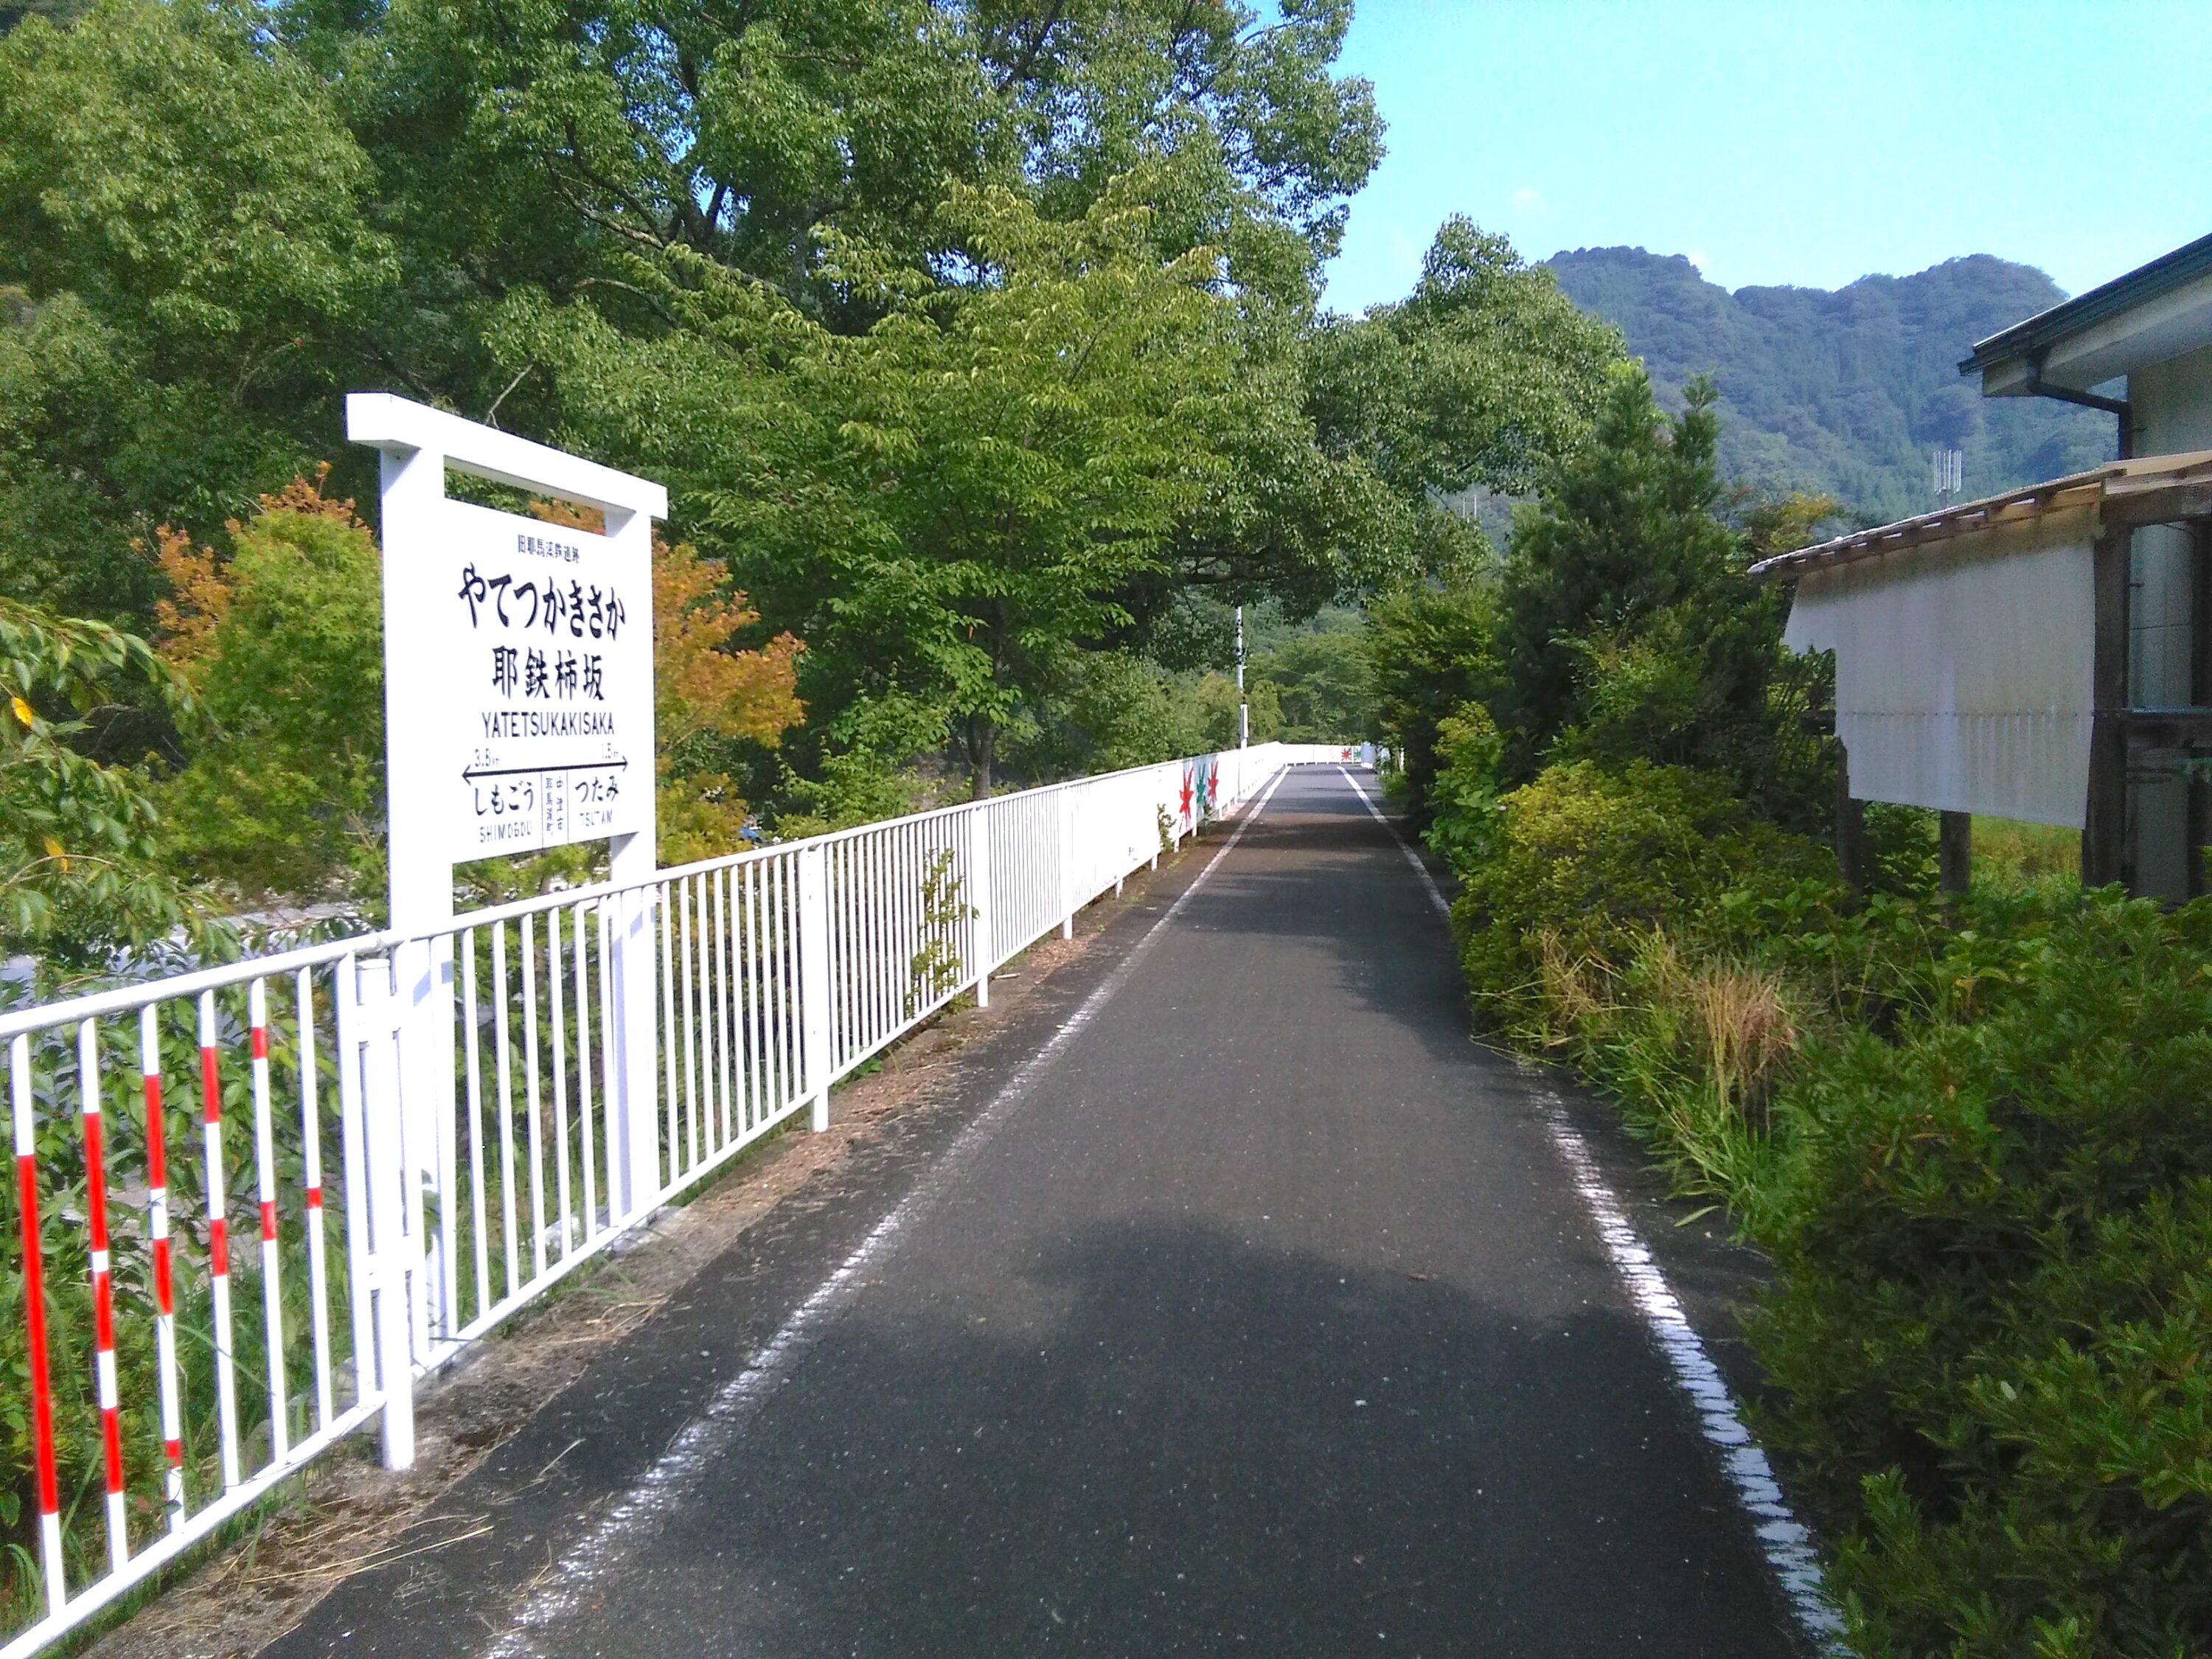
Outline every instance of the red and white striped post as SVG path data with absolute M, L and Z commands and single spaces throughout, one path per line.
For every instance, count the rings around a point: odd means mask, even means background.
M 298 972 L 296 998 L 301 1122 L 302 1173 L 312 1319 L 315 1341 L 314 1359 L 318 1430 L 327 1428 L 335 1414 L 329 1336 L 329 1302 L 320 1146 L 320 1121 L 317 1087 L 312 969 L 302 969 Z
M 114 1334 L 111 1245 L 107 1212 L 97 1021 L 85 1018 L 78 1026 L 78 1074 L 82 1127 L 86 1162 L 88 1263 L 93 1304 L 96 1394 L 101 1426 L 108 1551 L 111 1570 L 120 1572 L 127 1565 L 129 1555 Z
M 32 1082 L 27 1036 L 15 1038 L 11 1052 L 13 1127 L 22 1241 L 27 1356 L 31 1383 L 33 1449 L 40 1528 L 41 1567 L 49 1614 L 59 1615 L 64 1608 L 67 1595 L 59 1513 L 52 1401 L 49 1372 Z
M 214 992 L 206 990 L 199 998 L 198 1030 L 203 1100 L 203 1133 L 215 1358 L 222 1476 L 226 1492 L 235 1487 L 240 1480 L 224 1160 L 222 1148 L 222 1101 Z
M 256 977 L 249 987 L 250 1048 L 254 1118 L 265 1354 L 272 1462 L 282 1462 L 289 1449 L 289 1431 L 282 1317 L 276 1169 L 270 1091 L 270 1042 L 265 981 Z
M 167 1188 L 166 1133 L 156 1005 L 149 1004 L 141 1011 L 140 1034 L 149 1191 L 149 1231 L 154 1278 L 158 1380 L 169 1526 L 172 1532 L 182 1528 L 185 1518 L 181 1439 L 181 1414 L 178 1381 L 173 1256 Z

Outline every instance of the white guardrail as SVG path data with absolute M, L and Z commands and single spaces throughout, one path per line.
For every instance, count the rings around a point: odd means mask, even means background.
M 0 1555 L 0 1659 L 31 1655 L 201 1539 L 345 1435 L 377 1420 L 388 1465 L 412 1458 L 413 1384 L 804 1105 L 826 1127 L 830 1086 L 965 991 L 987 1000 L 989 973 L 1203 823 L 1248 800 L 1284 766 L 1364 757 L 1338 746 L 1266 744 L 1055 785 L 656 872 L 649 883 L 568 891 L 464 915 L 432 938 L 371 934 L 0 1015 L 9 1059 L 18 1218 L 0 1275 L 22 1319 L 0 1322 L 0 1431 L 9 1461 L 0 1516 L 13 1546 Z M 411 1030 L 402 982 L 425 945 L 441 986 L 430 1077 L 402 1054 Z M 641 1026 L 625 984 L 653 988 L 651 1065 L 631 1051 Z M 623 971 L 623 931 L 657 956 L 647 975 Z

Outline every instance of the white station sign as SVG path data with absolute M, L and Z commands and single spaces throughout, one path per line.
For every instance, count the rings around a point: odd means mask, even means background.
M 447 500 L 419 615 L 434 670 L 453 699 L 438 720 L 438 822 L 451 859 L 459 862 L 649 830 L 653 781 L 651 590 L 648 564 L 606 537 Z

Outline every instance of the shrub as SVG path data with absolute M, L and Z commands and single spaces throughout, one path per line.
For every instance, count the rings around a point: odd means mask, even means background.
M 1455 915 L 1476 1007 L 1516 1039 L 1564 1048 L 1609 1091 L 1683 1191 L 1719 1196 L 1773 1260 L 1773 1278 L 1747 1328 L 1772 1391 L 1762 1415 L 1837 1547 L 1832 1585 L 1846 1600 L 1857 1651 L 1903 1656 L 2173 1655 L 2212 1650 L 2212 901 L 2179 911 L 2040 884 L 1994 884 L 1958 901 L 1920 890 L 1917 823 L 1893 825 L 1897 891 L 1848 902 L 1817 847 L 1764 826 L 1711 777 L 1677 768 L 1556 764 L 1503 800 L 1493 851 L 1470 866 Z
M 1706 937 L 1723 924 L 1723 896 L 1740 893 L 1739 904 L 1820 881 L 1833 864 L 1820 847 L 1752 818 L 1723 783 L 1704 774 L 1638 761 L 1611 770 L 1584 761 L 1555 765 L 1505 798 L 1495 855 L 1469 873 L 1454 914 L 1476 1012 L 1502 1028 L 1550 1040 L 1560 1034 L 1546 1012 L 1545 977 L 1586 966 L 1608 988 L 1655 930 L 1681 937 Z
M 1504 742 L 1487 710 L 1479 703 L 1465 703 L 1437 723 L 1434 744 L 1435 769 L 1427 796 L 1431 816 L 1423 837 L 1463 881 L 1475 874 L 1494 854 L 1500 836 L 1500 808 L 1498 773 Z
M 1782 1395 L 1770 1413 L 1774 1437 L 1796 1455 L 1829 1513 L 1848 1516 L 1837 1583 L 1854 1597 L 1867 1650 L 1910 1654 L 2201 1652 L 2212 1631 L 2212 1379 L 2203 1360 L 2212 1315 L 2212 905 L 2165 916 L 2151 903 L 2105 898 L 2039 915 L 2000 933 L 1963 926 L 1931 957 L 1924 1005 L 1902 1015 L 1893 1041 L 1859 1028 L 1808 1057 L 1776 1101 L 1778 1152 L 1759 1227 L 1778 1273 L 1752 1331 L 1758 1353 Z
M 177 598 L 161 605 L 164 654 L 199 695 L 195 716 L 185 727 L 192 762 L 164 791 L 175 852 L 194 870 L 249 895 L 373 894 L 383 878 L 384 742 L 380 571 L 378 549 L 349 502 L 323 496 L 318 479 L 266 497 L 251 521 L 229 526 L 235 551 L 227 562 L 165 530 L 158 550 L 161 569 Z

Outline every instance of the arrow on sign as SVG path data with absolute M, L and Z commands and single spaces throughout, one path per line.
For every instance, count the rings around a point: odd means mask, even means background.
M 583 771 L 617 770 L 626 769 L 629 761 L 625 757 L 607 761 L 520 766 L 502 768 L 465 768 L 462 775 L 465 781 L 512 775 L 526 775 Z

